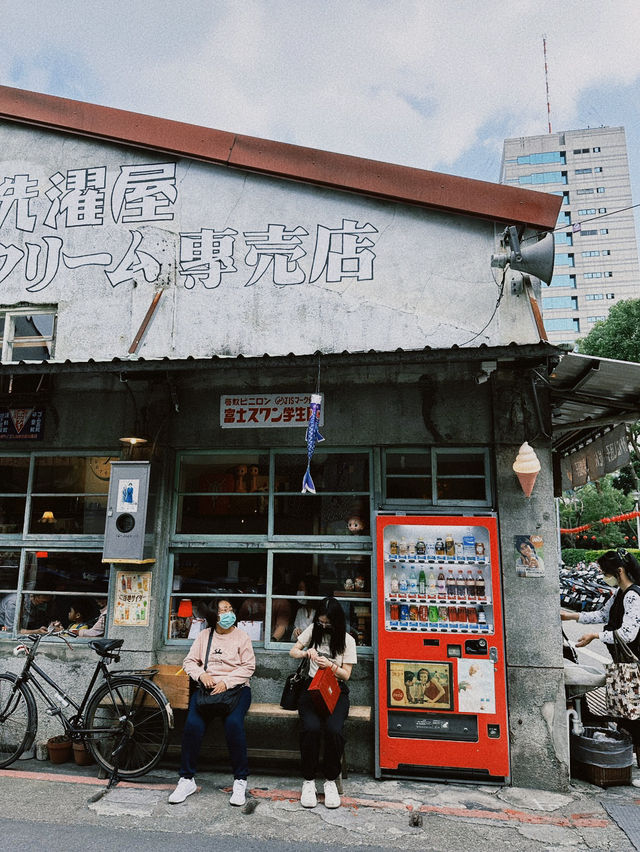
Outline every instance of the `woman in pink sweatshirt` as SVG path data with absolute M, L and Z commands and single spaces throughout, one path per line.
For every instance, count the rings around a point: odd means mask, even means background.
M 233 792 L 229 804 L 240 806 L 245 804 L 248 769 L 247 747 L 244 726 L 244 718 L 251 703 L 250 679 L 255 669 L 255 657 L 251 641 L 246 633 L 235 626 L 236 617 L 232 605 L 226 600 L 222 599 L 213 605 L 208 619 L 211 626 L 199 633 L 183 663 L 183 668 L 193 680 L 200 683 L 214 695 L 237 686 L 241 686 L 239 698 L 233 709 L 223 720 L 226 739 L 234 775 Z M 191 697 L 182 740 L 180 777 L 177 786 L 167 800 L 171 803 L 181 803 L 197 789 L 195 779 L 196 765 L 205 732 L 211 717 L 207 712 L 203 714 L 197 705 L 197 693 Z M 212 640 L 208 660 L 205 659 L 210 636 Z

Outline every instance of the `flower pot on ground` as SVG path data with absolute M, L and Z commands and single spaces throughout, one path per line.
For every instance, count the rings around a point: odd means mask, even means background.
M 47 740 L 47 745 L 50 762 L 57 764 L 65 763 L 71 759 L 72 751 L 72 744 L 70 738 L 63 736 L 57 736 Z
M 83 742 L 73 742 L 72 747 L 74 760 L 77 765 L 90 765 L 94 763 L 93 757 Z

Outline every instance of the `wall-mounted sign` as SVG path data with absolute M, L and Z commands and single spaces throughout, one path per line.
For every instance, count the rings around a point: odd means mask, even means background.
M 0 413 L 0 440 L 42 440 L 44 423 L 44 409 L 24 408 L 7 409 L 1 408 Z
M 220 427 L 225 428 L 261 428 L 284 427 L 307 427 L 309 417 L 310 393 L 245 394 L 230 393 L 220 396 Z M 324 406 L 321 411 L 320 426 L 324 424 Z
M 610 431 L 598 437 L 584 447 L 579 449 L 562 459 L 562 490 L 570 490 L 583 485 L 590 481 L 596 481 L 608 473 L 612 473 L 629 464 L 630 460 L 628 441 L 626 435 L 626 428 L 625 424 L 620 424 Z
M 114 624 L 121 626 L 147 626 L 149 622 L 149 607 L 152 576 L 151 572 L 141 572 L 119 571 L 116 574 L 116 595 L 114 617 Z

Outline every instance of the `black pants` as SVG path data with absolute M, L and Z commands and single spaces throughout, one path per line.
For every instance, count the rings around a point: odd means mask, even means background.
M 322 766 L 324 777 L 328 780 L 334 780 L 340 775 L 344 743 L 343 727 L 349 712 L 350 703 L 347 689 L 341 687 L 341 693 L 333 713 L 329 716 L 322 716 L 316 711 L 310 694 L 304 689 L 300 698 L 298 708 L 301 725 L 300 734 L 300 746 L 302 775 L 305 780 L 314 780 L 319 768 L 321 743 L 324 734 L 324 752 Z
M 640 766 L 640 719 L 636 720 L 616 719 L 618 727 L 628 732 L 632 739 L 636 753 L 638 762 L 638 766 Z

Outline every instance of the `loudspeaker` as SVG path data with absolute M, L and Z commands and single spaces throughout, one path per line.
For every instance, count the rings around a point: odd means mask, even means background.
M 149 484 L 150 462 L 137 462 L 121 461 L 111 463 L 111 469 L 103 550 L 103 562 L 136 561 L 143 561 Z
M 536 243 L 520 247 L 518 252 L 512 250 L 509 261 L 511 269 L 532 275 L 549 284 L 553 274 L 555 254 L 555 241 L 552 233 L 546 233 L 543 238 Z
M 551 282 L 553 272 L 555 256 L 555 244 L 553 233 L 547 232 L 538 242 L 521 246 L 516 226 L 509 226 L 504 232 L 502 239 L 504 249 L 492 255 L 491 266 L 503 268 L 508 264 L 513 271 L 519 271 L 534 276 L 548 284 Z

